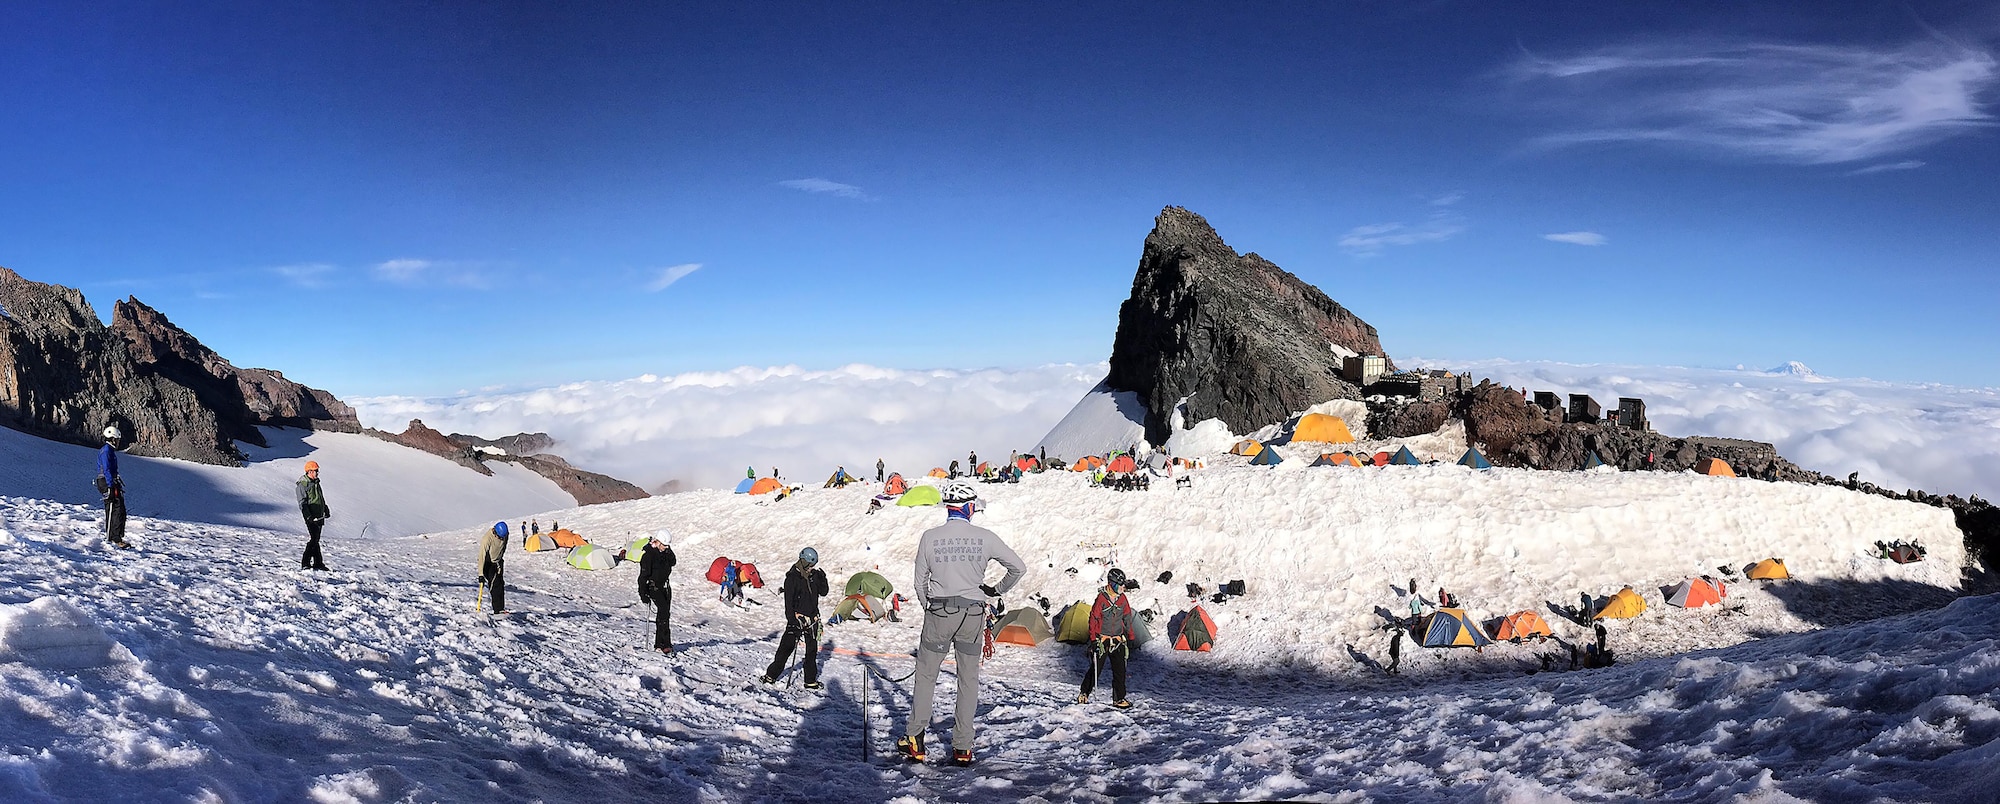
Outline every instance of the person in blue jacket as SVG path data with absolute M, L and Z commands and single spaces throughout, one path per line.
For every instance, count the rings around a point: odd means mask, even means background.
M 117 465 L 117 443 L 123 436 L 117 424 L 106 426 L 103 432 L 104 443 L 98 453 L 99 474 L 96 478 L 96 484 L 103 501 L 105 510 L 104 527 L 107 542 L 117 547 L 130 547 L 124 536 L 126 517 L 126 503 Z

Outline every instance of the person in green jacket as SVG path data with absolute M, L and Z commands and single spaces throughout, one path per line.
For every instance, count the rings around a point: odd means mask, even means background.
M 320 540 L 324 522 L 331 517 L 319 479 L 319 464 L 315 461 L 307 461 L 304 467 L 304 476 L 296 483 L 296 496 L 309 536 L 301 561 L 301 569 L 324 571 L 328 570 L 321 553 Z

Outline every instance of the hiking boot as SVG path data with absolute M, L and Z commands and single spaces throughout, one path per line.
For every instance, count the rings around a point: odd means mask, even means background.
M 770 685 L 775 683 L 776 679 L 768 675 L 760 675 L 759 680 L 762 684 Z
M 1129 709 L 1132 707 L 1132 703 L 1128 700 L 1124 699 L 1119 699 L 1112 704 L 1119 709 Z
M 896 747 L 909 762 L 922 762 L 926 759 L 922 735 L 916 736 L 906 736 L 898 740 Z
M 952 758 L 953 764 L 962 767 L 970 766 L 973 762 L 973 752 L 969 749 L 954 749 Z
M 810 681 L 803 684 L 803 688 L 810 690 L 818 690 L 823 689 L 823 683 L 816 681 Z
M 1089 699 L 1089 694 L 1080 693 L 1077 697 L 1077 704 L 1087 704 Z

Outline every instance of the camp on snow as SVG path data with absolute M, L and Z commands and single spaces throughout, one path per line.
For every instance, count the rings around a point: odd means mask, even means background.
M 599 570 L 610 569 L 616 565 L 617 559 L 611 551 L 585 543 L 571 550 L 566 561 L 573 567 L 588 570 Z
M 1597 611 L 1593 619 L 1626 619 L 1637 617 L 1647 609 L 1647 604 L 1638 593 L 1628 586 L 1622 589 L 1610 598 L 1608 602 Z
M 782 491 L 784 487 L 783 483 L 774 477 L 759 478 L 752 484 L 747 493 L 751 495 L 759 495 L 777 491 Z
M 1085 456 L 1071 466 L 1071 471 L 1082 472 L 1094 471 L 1104 467 L 1106 463 L 1104 458 L 1097 456 Z
M 1748 578 L 1758 580 L 1780 580 L 1790 578 L 1789 572 L 1784 564 L 1783 559 L 1773 557 L 1756 563 L 1747 569 L 1745 573 Z
M 1416 466 L 1422 465 L 1422 462 L 1411 452 L 1407 446 L 1403 446 L 1389 459 L 1389 463 L 1393 465 Z
M 848 484 L 858 482 L 856 478 L 842 469 L 837 469 L 824 483 L 823 488 L 841 488 Z
M 1107 472 L 1127 473 L 1137 471 L 1137 464 L 1130 454 L 1120 454 L 1109 461 L 1105 468 Z
M 1265 448 L 1263 444 L 1255 439 L 1245 439 L 1236 443 L 1231 449 L 1231 453 L 1246 456 L 1253 456 Z
M 1725 461 L 1711 457 L 1703 457 L 1697 465 L 1696 472 L 1705 475 L 1725 477 L 1738 477 L 1732 467 Z
M 1318 413 L 1311 413 L 1302 417 L 1294 427 L 1291 437 L 1291 442 L 1340 443 L 1350 443 L 1355 440 L 1344 420 L 1336 416 Z
M 1279 455 L 1276 449 L 1267 447 L 1261 450 L 1250 458 L 1249 464 L 1263 466 L 1276 465 L 1282 462 L 1282 456 Z
M 573 548 L 590 543 L 579 534 L 567 529 L 558 529 L 544 535 L 552 541 L 556 547 L 565 548 Z
M 1458 461 L 1457 465 L 1483 470 L 1493 468 L 1493 464 L 1475 448 L 1469 448 Z
M 903 507 L 923 506 L 940 504 L 942 499 L 937 487 L 929 485 L 919 485 L 910 488 L 899 497 L 896 504 Z
M 1035 647 L 1052 638 L 1052 634 L 1044 617 L 1036 610 L 1030 607 L 1018 607 L 997 617 L 992 632 L 994 642 Z
M 1325 453 L 1312 463 L 1312 467 L 1327 466 L 1361 466 L 1362 462 L 1350 453 L 1343 452 Z
M 1077 601 L 1062 609 L 1056 619 L 1057 624 L 1056 635 L 1058 641 L 1069 644 L 1086 644 L 1089 639 L 1089 613 L 1091 606 L 1083 601 Z
M 888 476 L 883 489 L 884 493 L 892 495 L 899 495 L 908 490 L 908 483 L 900 473 L 895 473 Z
M 1536 637 L 1546 638 L 1554 635 L 1545 620 L 1535 610 L 1524 610 L 1502 618 L 1493 635 L 1495 639 L 1500 640 L 1517 642 L 1527 638 Z
M 1491 644 L 1492 640 L 1461 608 L 1438 608 L 1425 621 L 1420 642 L 1423 647 L 1472 647 L 1479 648 Z
M 1169 624 L 1169 631 L 1173 634 L 1175 650 L 1212 651 L 1216 630 L 1214 623 L 1202 606 L 1196 606 L 1186 612 L 1179 613 Z
M 1666 591 L 1666 601 L 1671 605 L 1683 608 L 1697 608 L 1702 606 L 1718 604 L 1726 594 L 1726 587 L 1707 578 L 1684 579 L 1684 580 Z

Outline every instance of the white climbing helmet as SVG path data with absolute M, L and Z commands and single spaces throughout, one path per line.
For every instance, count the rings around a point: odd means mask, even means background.
M 120 429 L 117 425 L 113 424 L 108 426 L 102 431 L 103 438 L 107 441 L 116 441 L 122 438 L 122 433 Z
M 943 502 L 950 505 L 959 505 L 978 500 L 977 491 L 970 482 L 962 479 L 952 479 L 942 484 L 939 489 Z

